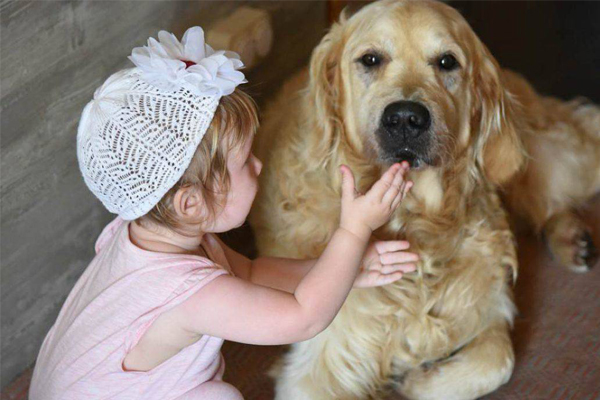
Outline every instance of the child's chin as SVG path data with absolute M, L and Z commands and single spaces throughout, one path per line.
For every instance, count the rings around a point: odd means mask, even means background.
M 234 229 L 240 228 L 241 227 L 245 224 L 246 220 L 245 219 L 237 222 L 231 221 L 230 222 L 226 228 L 225 226 L 224 232 Z

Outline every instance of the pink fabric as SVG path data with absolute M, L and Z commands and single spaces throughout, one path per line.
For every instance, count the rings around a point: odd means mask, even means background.
M 96 256 L 80 278 L 66 300 L 54 325 L 46 337 L 39 354 L 33 375 L 30 393 L 30 400 L 132 399 L 159 400 L 190 398 L 186 393 L 202 393 L 202 383 L 221 380 L 224 364 L 220 351 L 223 339 L 206 336 L 148 372 L 124 371 L 122 367 L 123 359 L 159 315 L 181 303 L 212 280 L 223 274 L 231 273 L 224 254 L 216 239 L 210 234 L 205 235 L 203 245 L 213 261 L 199 256 L 150 252 L 135 246 L 129 239 L 128 223 L 117 217 L 102 232 L 96 243 Z M 233 387 L 230 398 L 242 398 Z

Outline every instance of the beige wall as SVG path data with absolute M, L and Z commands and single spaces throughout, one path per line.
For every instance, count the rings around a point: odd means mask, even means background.
M 1 386 L 5 386 L 34 361 L 42 341 L 70 290 L 93 256 L 93 244 L 102 228 L 111 218 L 85 186 L 78 170 L 75 147 L 76 129 L 80 112 L 98 86 L 113 72 L 131 65 L 127 58 L 133 48 L 144 44 L 162 28 L 180 35 L 190 26 L 198 24 L 208 29 L 212 22 L 244 3 L 271 11 L 275 33 L 274 48 L 264 63 L 248 72 L 250 92 L 262 103 L 275 91 L 283 79 L 306 62 L 311 51 L 324 33 L 326 22 L 326 3 L 322 1 L 242 2 L 226 1 L 146 1 L 28 2 L 19 0 L 3 2 L 1 6 L 1 241 L 0 253 L 1 295 Z

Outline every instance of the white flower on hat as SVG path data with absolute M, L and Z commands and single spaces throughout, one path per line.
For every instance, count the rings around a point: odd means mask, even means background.
M 158 41 L 153 38 L 149 38 L 147 46 L 134 48 L 129 59 L 142 71 L 141 78 L 150 84 L 162 90 L 173 92 L 181 88 L 185 88 L 195 95 L 210 95 L 219 97 L 231 94 L 237 85 L 246 82 L 244 74 L 237 70 L 244 66 L 237 53 L 226 51 L 214 51 L 204 40 L 204 33 L 201 27 L 195 26 L 186 31 L 180 43 L 174 34 L 163 31 L 158 32 Z

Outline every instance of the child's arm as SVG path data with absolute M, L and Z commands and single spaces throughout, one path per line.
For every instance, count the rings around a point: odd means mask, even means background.
M 220 276 L 200 290 L 178 308 L 178 319 L 191 333 L 206 334 L 240 342 L 259 344 L 285 344 L 309 339 L 323 330 L 330 324 L 342 305 L 357 275 L 361 259 L 372 231 L 386 222 L 399 203 L 403 196 L 402 184 L 404 171 L 397 164 L 388 170 L 365 196 L 355 194 L 352 174 L 346 166 L 343 170 L 342 213 L 340 228 L 335 232 L 323 254 L 298 285 L 294 294 L 253 284 L 242 279 L 226 275 Z
M 262 257 L 252 260 L 238 253 L 220 241 L 226 257 L 236 276 L 256 284 L 293 293 L 296 289 L 299 283 L 315 264 L 318 259 L 308 259 L 304 260 L 274 257 Z M 415 263 L 419 257 L 414 253 L 402 251 L 409 248 L 409 243 L 405 241 L 376 241 L 369 244 L 362 260 L 359 273 L 353 285 L 354 288 L 360 288 L 380 286 L 399 279 L 403 276 L 395 273 L 406 273 L 414 271 L 416 267 Z
M 225 244 L 221 239 L 217 237 L 231 268 L 236 276 L 244 280 L 260 285 L 293 293 L 301 280 L 314 265 L 317 259 L 302 260 L 273 257 L 262 257 L 252 260 L 237 252 Z
M 297 287 L 300 282 L 312 268 L 319 259 L 309 259 L 305 260 L 270 257 L 262 257 L 252 260 L 249 279 L 252 283 L 285 291 L 289 293 L 294 293 Z

